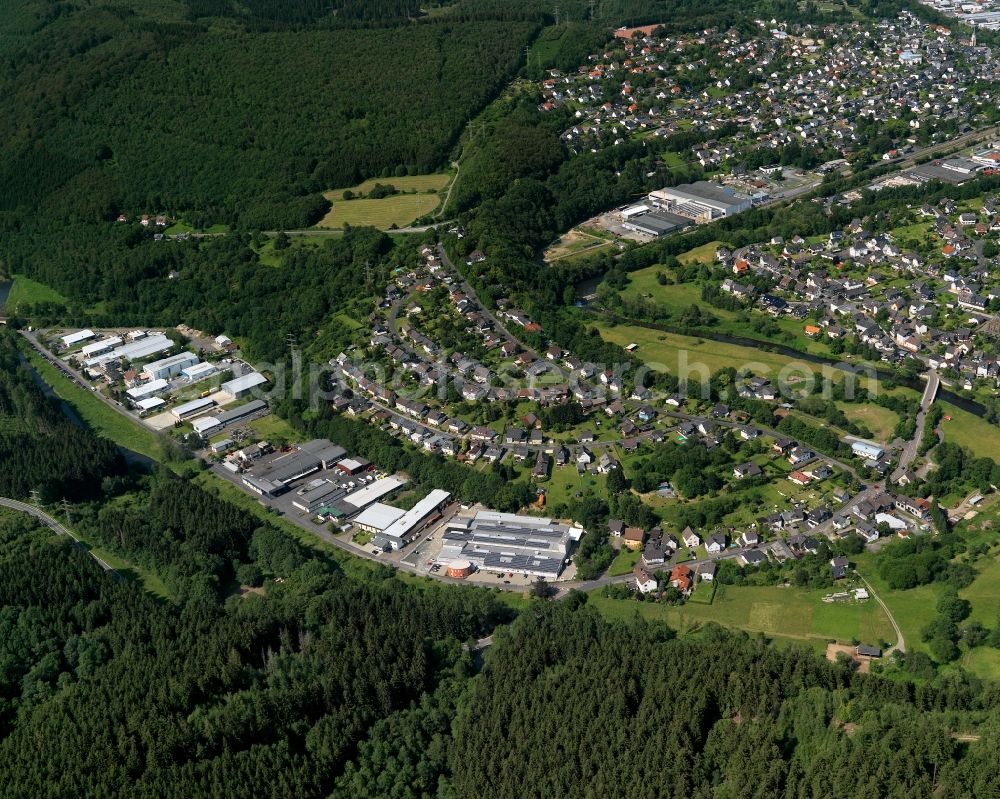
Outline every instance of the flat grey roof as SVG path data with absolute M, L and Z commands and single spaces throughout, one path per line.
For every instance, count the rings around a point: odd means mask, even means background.
M 931 163 L 927 163 L 914 167 L 907 173 L 923 181 L 937 180 L 955 185 L 959 185 L 976 177 L 976 173 L 966 174 Z
M 225 411 L 213 417 L 219 424 L 225 425 L 267 408 L 266 402 L 259 400 L 253 400 L 245 404 L 236 408 Z

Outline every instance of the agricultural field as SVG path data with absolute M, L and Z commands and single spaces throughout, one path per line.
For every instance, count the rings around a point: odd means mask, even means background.
M 407 226 L 417 219 L 436 210 L 442 199 L 441 193 L 448 185 L 453 176 L 445 173 L 371 179 L 355 186 L 330 190 L 323 195 L 332 203 L 331 209 L 316 227 L 325 228 L 342 228 L 346 225 L 359 226 L 370 226 L 382 229 Z M 366 197 L 377 185 L 392 186 L 400 192 L 380 199 L 370 199 Z M 349 200 L 343 198 L 346 191 L 353 193 L 354 198 Z
M 355 186 L 334 189 L 324 194 L 330 200 L 341 198 L 345 190 L 349 190 L 356 195 L 366 195 L 372 191 L 376 184 L 391 185 L 401 192 L 438 192 L 445 188 L 453 177 L 446 173 L 438 173 L 434 174 L 379 178 L 369 179 Z
M 349 200 L 335 199 L 331 209 L 316 226 L 323 228 L 342 228 L 347 225 L 356 226 L 369 226 L 385 230 L 394 226 L 405 227 L 421 217 L 434 211 L 438 206 L 440 201 L 437 194 L 398 194 L 380 199 L 355 199 Z
M 942 420 L 939 427 L 943 433 L 945 441 L 955 443 L 972 451 L 978 457 L 996 457 L 1000 449 L 1000 428 L 975 415 L 949 404 L 943 404 L 944 414 L 952 418 Z
M 868 643 L 895 642 L 895 635 L 886 614 L 875 601 L 840 603 L 823 603 L 822 598 L 828 591 L 775 586 L 769 587 L 720 585 L 711 604 L 691 602 L 678 607 L 606 598 L 596 591 L 590 594 L 589 603 L 610 619 L 630 619 L 637 613 L 645 619 L 665 621 L 681 632 L 695 632 L 700 625 L 710 622 L 755 633 L 802 641 L 811 645 L 823 643 L 833 639 L 843 643 L 859 640 Z

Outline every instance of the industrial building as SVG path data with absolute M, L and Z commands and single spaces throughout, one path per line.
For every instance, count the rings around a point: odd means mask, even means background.
M 405 511 L 385 504 L 376 502 L 352 520 L 354 525 L 364 531 L 377 535 L 381 534 L 393 525 L 404 515 Z
M 198 381 L 215 373 L 217 370 L 214 364 L 207 362 L 201 362 L 182 369 L 181 373 L 183 377 L 192 382 Z
M 315 439 L 302 445 L 293 452 L 271 461 L 261 468 L 252 470 L 243 476 L 243 483 L 256 493 L 266 496 L 276 496 L 288 490 L 290 484 L 322 469 L 330 469 L 347 453 L 344 448 L 333 444 L 327 440 Z
M 295 507 L 306 512 L 313 513 L 324 507 L 330 505 L 345 496 L 348 490 L 344 485 L 324 479 L 314 479 L 307 486 L 297 492 L 297 496 L 292 503 Z
M 624 229 L 654 237 L 663 236 L 693 224 L 689 218 L 667 211 L 655 211 L 629 217 L 622 225 Z
M 122 359 L 133 361 L 149 357 L 168 350 L 174 346 L 174 342 L 162 334 L 154 334 L 118 347 L 111 351 L 85 360 L 84 364 L 88 367 L 99 366 L 112 361 Z
M 171 414 L 178 420 L 186 420 L 205 413 L 214 408 L 216 404 L 214 400 L 206 397 L 198 399 L 176 406 L 171 410 Z
M 408 483 L 404 477 L 390 476 L 378 480 L 344 497 L 344 503 L 356 509 L 361 509 L 385 497 Z
M 722 217 L 731 216 L 749 210 L 752 206 L 751 198 L 736 192 L 731 188 L 706 181 L 699 181 L 692 184 L 684 184 L 655 191 L 648 196 L 655 207 L 701 223 Z
M 135 402 L 165 391 L 170 388 L 170 384 L 165 380 L 160 379 L 151 381 L 128 390 L 126 393 L 129 399 Z
M 951 158 L 949 159 L 937 160 L 918 165 L 909 170 L 905 174 L 915 180 L 922 182 L 936 180 L 954 185 L 959 185 L 976 177 L 978 171 L 984 166 L 969 159 L 961 158 Z
M 438 489 L 434 489 L 411 509 L 406 512 L 374 538 L 372 543 L 375 549 L 381 551 L 397 550 L 410 541 L 428 524 L 433 522 L 440 516 L 440 512 L 447 504 L 450 498 L 450 492 Z
M 161 407 L 166 404 L 164 399 L 157 397 L 150 397 L 145 399 L 140 400 L 135 403 L 136 408 L 143 414 L 149 413 L 151 411 Z
M 115 336 L 111 336 L 84 346 L 80 351 L 80 357 L 87 359 L 102 354 L 111 350 L 122 343 L 122 338 Z
M 567 559 L 573 542 L 579 540 L 582 529 L 554 522 L 550 519 L 489 511 L 481 511 L 471 518 L 456 518 L 449 522 L 444 534 L 444 541 L 438 560 L 447 563 L 470 563 L 482 570 L 498 572 L 513 572 L 539 577 L 555 578 L 560 574 Z
M 252 401 L 233 409 L 211 416 L 205 416 L 194 420 L 192 426 L 195 432 L 204 437 L 213 435 L 219 432 L 227 426 L 239 422 L 244 421 L 267 412 L 267 404 L 261 400 L 252 400 Z
M 881 447 L 865 442 L 856 441 L 851 444 L 853 454 L 862 458 L 873 461 L 878 461 L 884 456 L 885 452 Z
M 87 329 L 64 335 L 60 338 L 64 347 L 68 348 L 87 340 L 94 338 L 95 334 L 93 330 Z
M 245 396 L 254 388 L 267 382 L 267 379 L 261 374 L 257 372 L 251 372 L 224 383 L 220 386 L 221 390 L 227 393 L 235 399 Z
M 338 470 L 347 475 L 352 475 L 357 474 L 369 468 L 370 462 L 364 459 L 358 458 L 345 458 L 336 465 Z
M 149 363 L 144 368 L 144 372 L 150 380 L 167 379 L 180 375 L 183 369 L 197 364 L 199 359 L 194 353 L 185 351 L 176 355 Z

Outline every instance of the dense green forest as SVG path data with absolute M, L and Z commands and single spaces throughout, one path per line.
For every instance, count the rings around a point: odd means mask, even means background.
M 22 0 L 18 12 L 0 24 L 0 134 L 6 143 L 0 161 L 0 231 L 25 222 L 81 219 L 92 223 L 126 213 L 163 212 L 260 228 L 310 225 L 326 207 L 318 192 L 368 177 L 434 169 L 446 164 L 451 148 L 469 117 L 487 103 L 514 71 L 537 27 L 531 22 L 439 21 L 408 26 L 259 31 L 191 19 L 170 2 L 155 13 L 144 6 L 130 11 L 109 3 L 55 7 Z

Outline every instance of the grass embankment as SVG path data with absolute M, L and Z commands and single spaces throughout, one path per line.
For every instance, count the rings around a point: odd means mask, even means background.
M 21 348 L 31 363 L 57 396 L 71 406 L 85 423 L 97 433 L 110 439 L 126 448 L 160 462 L 164 461 L 162 442 L 157 434 L 130 420 L 109 406 L 92 391 L 77 385 L 54 366 L 49 363 L 32 348 L 26 344 Z
M 5 307 L 7 313 L 17 313 L 22 306 L 48 302 L 66 305 L 69 301 L 57 291 L 48 286 L 21 275 L 15 275 Z

